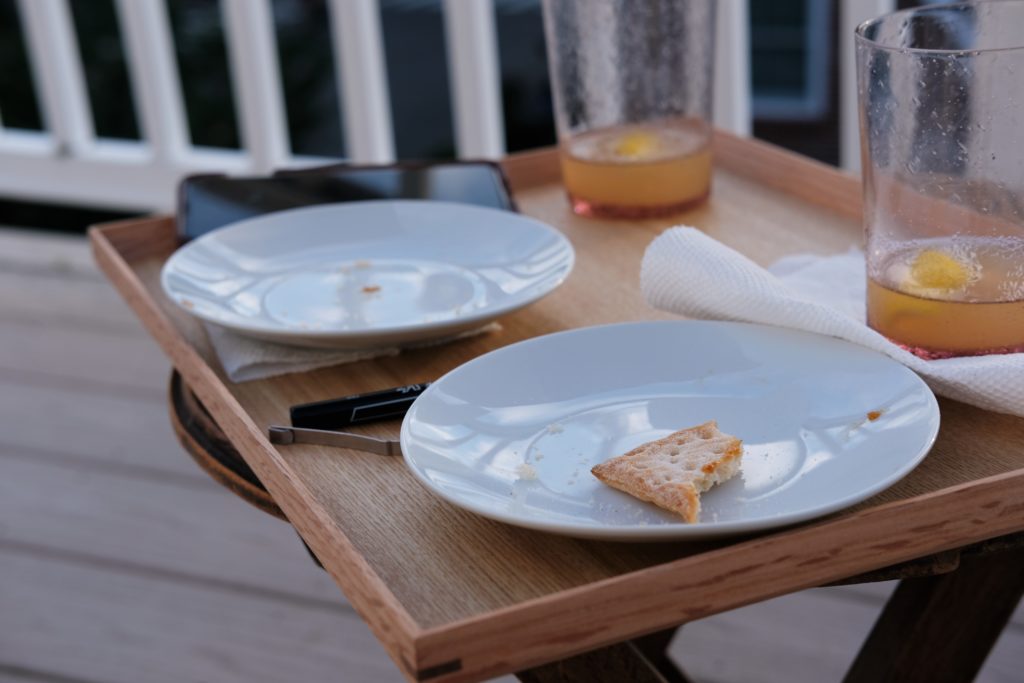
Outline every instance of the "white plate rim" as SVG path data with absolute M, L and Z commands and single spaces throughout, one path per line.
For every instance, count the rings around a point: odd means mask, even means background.
M 624 541 L 686 541 L 738 535 L 791 526 L 798 523 L 821 518 L 861 502 L 894 485 L 917 467 L 933 448 L 940 429 L 941 412 L 933 391 L 919 375 L 888 356 L 836 337 L 805 331 L 747 322 L 695 320 L 663 320 L 614 323 L 571 329 L 531 338 L 493 350 L 455 368 L 437 380 L 416 400 L 420 401 L 442 386 L 445 380 L 507 349 L 540 343 L 546 338 L 558 335 L 570 335 L 597 329 L 641 325 L 700 325 L 742 327 L 758 329 L 781 329 L 870 352 L 892 363 L 898 372 L 905 372 L 925 390 L 929 411 L 927 417 L 934 418 L 932 430 L 919 450 L 899 470 L 870 486 L 825 505 L 789 513 L 748 520 L 670 524 L 656 526 L 579 524 L 570 522 L 546 523 L 501 512 L 485 506 L 459 499 L 438 487 L 413 464 L 409 452 L 411 410 L 403 421 L 400 433 L 401 452 L 406 465 L 416 479 L 431 493 L 460 508 L 490 519 L 514 526 L 584 539 Z
M 229 224 L 198 237 L 177 249 L 161 267 L 160 282 L 165 296 L 181 309 L 193 316 L 213 324 L 246 334 L 316 339 L 320 340 L 369 338 L 390 335 L 399 335 L 419 330 L 446 329 L 457 326 L 461 328 L 482 324 L 530 305 L 550 294 L 565 282 L 575 267 L 576 254 L 571 242 L 561 231 L 543 222 L 518 212 L 450 201 L 397 199 L 399 200 L 364 200 L 315 205 L 278 211 L 249 218 Z M 567 257 L 564 273 L 545 288 L 523 298 L 510 297 L 502 304 L 485 308 L 452 320 L 373 327 L 356 330 L 295 329 L 290 327 L 229 322 L 188 307 L 172 291 L 169 281 L 173 267 L 187 249 L 225 230 L 244 229 L 248 224 L 274 217 L 328 208 L 343 208 L 355 205 L 437 205 L 488 213 L 509 214 L 521 221 L 550 234 L 560 243 Z

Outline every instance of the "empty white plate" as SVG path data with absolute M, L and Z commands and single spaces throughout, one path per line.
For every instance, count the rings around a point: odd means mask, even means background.
M 361 348 L 396 345 L 460 334 L 537 300 L 555 289 L 573 269 L 574 253 L 569 241 L 554 228 L 516 213 L 449 202 L 398 200 L 342 203 L 282 211 L 235 223 L 196 239 L 172 255 L 162 270 L 162 285 L 167 296 L 195 316 L 252 337 L 297 345 L 342 348 Z
M 463 508 L 510 524 L 580 537 L 620 540 L 694 539 L 760 530 L 810 519 L 850 506 L 890 486 L 913 469 L 930 450 L 939 428 L 939 410 L 932 392 L 916 374 L 883 355 L 834 338 L 782 329 L 739 323 L 678 321 L 633 323 L 580 329 L 536 338 L 493 351 L 462 366 L 435 382 L 415 403 L 403 422 L 400 444 L 411 471 L 434 493 Z M 703 494 L 701 520 L 695 524 L 604 485 L 589 473 L 592 466 L 645 442 L 712 419 L 745 443 L 741 474 Z

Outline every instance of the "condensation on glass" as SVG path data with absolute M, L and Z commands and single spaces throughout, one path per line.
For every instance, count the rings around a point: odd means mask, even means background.
M 1001 0 L 905 10 L 864 23 L 856 31 L 856 44 L 864 184 L 864 212 L 868 282 L 867 303 L 868 325 L 922 357 L 931 358 L 1024 351 L 1024 2 Z
M 638 217 L 670 214 L 705 199 L 710 191 L 711 163 L 710 134 L 712 71 L 714 52 L 714 0 L 544 0 L 545 26 L 564 182 L 574 209 L 579 214 L 618 217 Z

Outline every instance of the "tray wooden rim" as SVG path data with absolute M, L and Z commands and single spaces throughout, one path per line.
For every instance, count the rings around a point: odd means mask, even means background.
M 291 475 L 284 461 L 213 370 L 179 332 L 133 271 L 131 261 L 175 245 L 172 218 L 153 217 L 96 226 L 88 232 L 97 262 L 226 433 L 408 678 L 412 680 L 461 681 L 508 673 L 772 597 L 902 561 L 1024 529 L 1024 502 L 1013 502 L 1024 490 L 1024 468 L 1007 472 L 784 531 L 739 541 L 724 547 L 598 581 L 436 627 L 421 628 L 323 509 L 304 502 L 312 498 L 304 483 Z M 715 132 L 716 163 L 731 172 L 847 217 L 860 217 L 860 182 L 833 168 L 757 141 Z M 513 188 L 519 191 L 559 181 L 557 157 L 553 149 L 511 156 L 503 162 Z M 947 518 L 950 507 L 959 511 L 956 519 Z

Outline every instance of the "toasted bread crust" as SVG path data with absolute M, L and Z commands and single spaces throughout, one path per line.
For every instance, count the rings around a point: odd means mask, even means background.
M 591 473 L 606 484 L 640 499 L 676 513 L 690 523 L 698 521 L 700 509 L 700 493 L 738 473 L 742 454 L 742 441 L 718 430 L 715 420 L 701 425 L 677 431 L 663 438 L 643 444 L 623 455 L 611 459 L 592 468 Z

